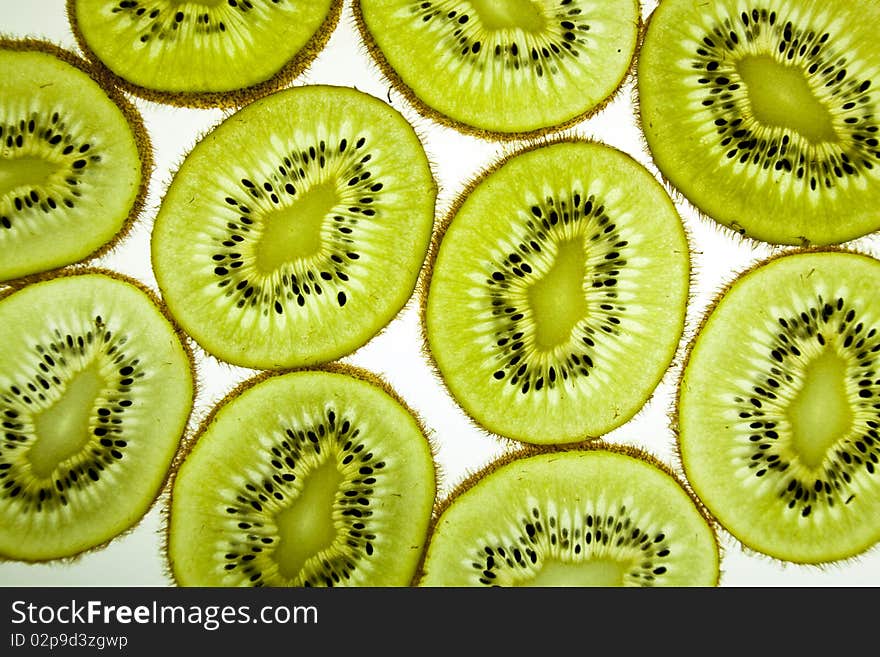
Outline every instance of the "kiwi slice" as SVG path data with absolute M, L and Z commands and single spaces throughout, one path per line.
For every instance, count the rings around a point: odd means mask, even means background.
M 880 83 L 880 51 L 877 47 L 876 26 L 880 21 L 880 4 L 870 0 L 830 3 L 825 0 L 663 0 L 650 18 L 639 57 L 637 73 L 640 118 L 648 146 L 660 172 L 704 214 L 742 234 L 770 243 L 808 245 L 837 244 L 880 229 L 880 155 L 877 106 Z
M 57 46 L 37 39 L 0 39 L 0 253 L 0 281 L 16 279 L 74 263 L 106 252 L 123 236 L 141 211 L 148 184 L 152 159 L 149 139 L 137 110 L 120 93 L 105 83 L 81 58 Z
M 587 0 L 542 1 L 526 0 L 360 0 L 354 3 L 355 20 L 372 56 L 389 80 L 423 115 L 456 128 L 488 137 L 516 137 L 564 128 L 599 110 L 621 85 L 631 67 L 639 34 L 640 12 L 638 0 L 608 0 L 600 3 Z
M 880 540 L 880 377 L 877 370 L 880 363 L 880 260 L 854 252 L 809 250 L 790 253 L 760 263 L 736 279 L 717 300 L 691 345 L 681 381 L 678 400 L 679 448 L 684 470 L 697 494 L 724 527 L 750 549 L 786 561 L 817 564 L 855 556 Z
M 216 0 L 185 2 L 178 0 L 67 0 L 67 12 L 72 29 L 83 51 L 124 89 L 155 102 L 194 107 L 237 106 L 284 86 L 305 70 L 323 48 L 337 25 L 343 2 L 339 0 Z
M 293 88 L 265 97 L 234 114 L 198 143 L 177 171 L 164 198 L 152 234 L 153 270 L 173 314 L 204 349 L 227 362 L 262 369 L 279 369 L 317 364 L 343 357 L 369 340 L 403 307 L 412 294 L 430 242 L 437 188 L 424 150 L 414 130 L 398 112 L 379 99 L 351 88 L 318 85 Z
M 109 271 L 88 269 L 47 278 L 6 292 L 0 302 L 0 557 L 26 561 L 42 561 L 72 556 L 101 546 L 138 522 L 152 504 L 163 487 L 193 406 L 194 386 L 190 352 L 154 294 L 135 281 Z
M 575 448 L 527 450 L 503 457 L 461 484 L 444 501 L 430 535 L 419 586 L 716 586 L 719 581 L 719 549 L 712 521 L 668 466 L 640 449 L 596 442 Z
M 209 415 L 177 472 L 172 489 L 168 530 L 168 556 L 175 581 L 182 586 L 403 586 L 411 584 L 423 549 L 436 491 L 432 449 L 420 421 L 397 394 L 377 376 L 358 368 L 328 365 L 323 369 L 257 375 L 231 392 Z
M 689 284 L 689 250 L 682 222 L 668 194 L 645 168 L 623 152 L 601 143 L 567 138 L 525 147 L 489 168 L 462 192 L 446 219 L 431 260 L 423 307 L 423 327 L 429 352 L 452 396 L 481 427 L 502 436 L 532 443 L 565 443 L 596 437 L 627 421 L 643 406 L 671 362 L 682 334 Z

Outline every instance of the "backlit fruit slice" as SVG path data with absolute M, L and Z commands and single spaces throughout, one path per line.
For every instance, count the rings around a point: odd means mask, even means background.
M 564 0 L 433 0 L 425 3 L 408 0 L 360 0 L 354 3 L 355 16 L 361 33 L 377 63 L 399 91 L 425 115 L 467 131 L 502 137 L 559 129 L 592 114 L 614 94 L 629 71 L 638 39 L 640 16 L 638 0 Z
M 593 443 L 591 448 L 531 453 L 505 458 L 465 482 L 446 501 L 431 534 L 419 586 L 715 586 L 719 580 L 719 552 L 713 526 L 669 468 L 647 454 L 632 448 Z
M 156 220 L 152 238 L 153 269 L 169 306 L 184 328 L 211 354 L 235 364 L 263 369 L 282 369 L 336 360 L 364 344 L 392 319 L 411 296 L 428 249 L 432 229 L 436 187 L 423 147 L 411 126 L 388 104 L 351 88 L 307 85 L 280 92 L 253 103 L 226 120 L 193 149 L 173 178 Z
M 0 281 L 15 279 L 67 265 L 104 252 L 123 235 L 142 207 L 152 161 L 148 137 L 136 109 L 119 93 L 98 81 L 83 59 L 43 41 L 0 39 L 0 255 Z
M 21 561 L 40 561 L 73 556 L 104 544 L 136 524 L 148 510 L 163 487 L 191 411 L 194 391 L 190 355 L 177 332 L 151 293 L 133 281 L 103 270 L 89 270 L 42 280 L 6 293 L 0 304 L 0 556 Z
M 225 106 L 240 105 L 260 95 L 280 88 L 302 72 L 325 46 L 339 19 L 343 0 L 262 0 L 258 2 L 245 0 L 67 0 L 68 17 L 78 43 L 90 58 L 112 75 L 120 86 L 143 97 L 159 102 L 187 106 Z
M 703 213 L 740 233 L 774 244 L 837 244 L 880 229 L 880 155 L 877 105 L 880 100 L 880 49 L 877 45 L 876 26 L 880 21 L 880 5 L 874 0 L 831 2 L 824 0 L 664 0 L 651 16 L 639 58 L 637 74 L 641 124 L 652 155 L 662 174 Z
M 466 189 L 451 212 L 433 264 L 423 313 L 428 348 L 450 393 L 477 423 L 493 433 L 532 443 L 566 443 L 599 436 L 627 421 L 643 406 L 670 363 L 682 333 L 689 282 L 689 250 L 682 223 L 668 195 L 646 169 L 624 153 L 603 144 L 576 140 L 561 141 L 521 150 L 488 171 Z
M 176 582 L 186 586 L 405 586 L 411 583 L 424 547 L 436 489 L 432 450 L 420 423 L 395 393 L 375 377 L 357 368 L 338 368 L 316 371 L 304 370 L 254 378 L 229 395 L 203 424 L 194 446 L 181 465 L 172 488 L 168 537 L 169 559 Z
M 686 474 L 697 494 L 721 524 L 749 548 L 789 562 L 820 563 L 852 557 L 880 541 L 880 380 L 877 369 L 880 362 L 880 261 L 852 252 L 806 252 L 785 255 L 760 264 L 736 280 L 721 296 L 694 341 L 681 382 L 678 411 L 680 453 Z

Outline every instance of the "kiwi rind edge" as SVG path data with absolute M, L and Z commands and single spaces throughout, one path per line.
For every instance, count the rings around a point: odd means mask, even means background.
M 361 44 L 367 52 L 370 61 L 384 80 L 423 118 L 442 126 L 482 140 L 498 142 L 532 140 L 569 129 L 591 118 L 600 112 L 620 95 L 627 82 L 634 74 L 637 60 L 637 54 L 641 47 L 643 36 L 643 18 L 638 15 L 635 46 L 627 66 L 613 91 L 591 108 L 562 122 L 525 131 L 504 131 L 481 128 L 450 117 L 433 108 L 422 100 L 401 78 L 385 57 L 367 26 L 362 13 L 360 0 L 353 0 L 352 9 L 354 22 L 361 39 Z
M 660 180 L 679 207 L 685 206 L 691 209 L 701 221 L 714 226 L 727 238 L 738 244 L 744 244 L 753 248 L 770 247 L 776 249 L 799 248 L 803 249 L 846 246 L 870 236 L 880 234 L 876 231 L 831 244 L 814 244 L 804 236 L 800 236 L 799 242 L 777 242 L 765 240 L 751 235 L 737 222 L 725 223 L 715 218 L 689 199 L 655 164 L 643 125 L 638 84 L 633 84 L 631 92 L 631 99 L 634 110 L 633 114 L 636 123 L 639 143 L 644 154 L 651 158 L 651 169 Z M 653 10 L 648 17 L 642 20 L 632 67 L 633 72 L 637 71 L 643 43 L 654 15 Z
M 428 529 L 428 537 L 417 570 L 415 585 L 419 585 L 425 574 L 424 568 L 429 545 L 442 516 L 458 497 L 478 484 L 488 475 L 513 462 L 544 454 L 558 454 L 595 451 L 611 452 L 634 458 L 653 466 L 673 479 L 687 495 L 709 528 L 719 554 L 719 570 L 714 586 L 718 586 L 723 575 L 723 553 L 724 547 L 719 540 L 718 523 L 687 483 L 671 466 L 646 449 L 622 443 L 610 442 L 603 439 L 592 439 L 583 442 L 554 445 L 523 444 L 496 457 L 477 469 L 473 469 L 461 478 L 448 494 L 437 501 Z
M 41 271 L 7 280 L 0 280 L 0 289 L 18 282 L 27 283 L 58 272 L 71 265 L 92 263 L 113 251 L 132 231 L 144 212 L 155 165 L 152 141 L 142 116 L 137 108 L 103 71 L 67 48 L 45 39 L 11 37 L 0 34 L 0 49 L 21 52 L 40 52 L 48 54 L 74 67 L 89 76 L 121 111 L 131 129 L 136 145 L 141 166 L 139 186 L 134 201 L 121 227 L 111 239 L 76 261 Z
M 438 364 L 429 346 L 427 324 L 428 293 L 435 264 L 445 234 L 461 207 L 476 187 L 513 157 L 559 143 L 589 143 L 607 146 L 614 149 L 640 164 L 633 156 L 622 150 L 598 140 L 574 134 L 560 134 L 531 138 L 525 144 L 517 146 L 508 145 L 504 152 L 497 156 L 473 176 L 459 189 L 441 217 L 435 222 L 437 226 L 430 242 L 427 256 L 416 287 L 418 310 L 418 328 L 420 335 L 420 350 L 434 378 L 449 395 L 449 390 Z M 686 315 L 695 297 L 695 289 L 698 277 L 692 255 L 693 238 L 686 222 L 682 221 L 682 228 L 689 252 L 689 262 L 686 301 Z M 521 441 L 497 434 L 461 409 L 470 424 L 484 436 L 495 440 L 508 449 L 528 444 L 527 441 Z M 680 366 L 683 336 L 681 337 L 670 362 L 659 380 L 669 376 L 670 370 Z M 582 436 L 580 440 L 575 440 L 571 444 L 590 441 L 600 441 L 602 436 Z M 652 399 L 656 391 L 656 385 L 645 401 L 645 405 Z M 630 419 L 630 421 L 644 410 L 644 404 Z
M 693 203 L 655 164 L 651 150 L 648 144 L 644 128 L 640 109 L 641 105 L 638 84 L 632 85 L 630 98 L 634 109 L 633 116 L 636 123 L 638 139 L 642 152 L 650 159 L 652 171 L 673 199 L 678 207 L 684 206 L 690 208 L 702 222 L 715 228 L 728 239 L 740 245 L 744 244 L 753 248 L 769 246 L 774 247 L 786 247 L 792 245 L 785 245 L 770 243 L 750 235 L 739 224 L 725 224 L 715 219 Z M 653 11 L 649 16 L 642 21 L 638 38 L 638 44 L 632 65 L 633 71 L 637 71 L 643 43 L 654 15 Z M 806 248 L 811 245 L 804 239 L 800 246 Z
M 439 447 L 433 431 L 429 430 L 422 417 L 384 377 L 363 367 L 335 361 L 319 365 L 279 370 L 262 370 L 241 381 L 211 405 L 195 427 L 184 439 L 171 465 L 165 489 L 168 494 L 160 509 L 162 524 L 160 539 L 160 550 L 163 556 L 163 570 L 166 577 L 177 586 L 182 586 L 175 575 L 170 553 L 171 511 L 173 499 L 174 482 L 181 467 L 197 443 L 212 424 L 217 414 L 231 402 L 253 387 L 267 380 L 298 372 L 325 372 L 345 375 L 362 381 L 382 390 L 403 408 L 413 418 L 431 453 L 434 473 L 434 500 L 432 509 L 437 505 L 444 475 L 438 460 Z M 415 586 L 418 566 L 411 581 L 408 586 Z M 422 559 L 427 545 L 427 536 L 422 549 Z
M 335 30 L 342 12 L 344 0 L 333 0 L 326 18 L 313 36 L 287 63 L 268 79 L 246 87 L 224 91 L 198 92 L 178 92 L 157 90 L 135 84 L 118 75 L 108 68 L 87 44 L 77 21 L 75 8 L 76 0 L 66 0 L 66 11 L 69 25 L 79 47 L 101 76 L 120 89 L 146 100 L 160 104 L 186 108 L 200 109 L 241 107 L 261 97 L 288 86 L 293 80 L 305 72 L 323 50 Z
M 370 338 L 348 352 L 328 361 L 300 367 L 286 367 L 270 370 L 277 374 L 303 369 L 320 369 L 324 366 L 341 365 L 360 351 L 366 348 L 388 329 L 392 322 L 404 315 L 421 294 L 421 284 L 437 226 L 437 214 L 439 205 L 438 194 L 442 191 L 439 179 L 439 166 L 427 145 L 428 137 L 425 127 L 394 106 L 390 100 L 372 96 L 398 113 L 409 126 L 421 146 L 430 177 L 431 187 L 424 189 L 434 197 L 431 233 L 425 249 L 425 256 L 420 263 L 412 281 L 412 289 L 406 300 Z M 293 87 L 286 87 L 267 92 L 264 96 L 251 98 L 241 107 L 223 107 L 219 117 L 192 137 L 189 143 L 171 166 L 167 178 L 163 181 L 162 198 L 194 149 L 203 141 L 210 136 L 222 125 L 235 117 L 236 113 L 252 103 Z M 343 84 L 328 82 L 306 85 L 313 87 L 342 88 L 352 89 L 367 94 L 363 89 Z M 233 363 L 220 359 L 224 364 L 236 367 Z M 209 356 L 217 357 L 204 350 Z M 255 371 L 261 368 L 247 368 Z M 0 290 L 4 282 L 0 281 Z
M 676 468 L 684 473 L 683 455 L 681 451 L 679 413 L 683 379 L 694 348 L 704 327 L 714 311 L 734 285 L 747 275 L 779 259 L 792 256 L 822 253 L 840 253 L 876 259 L 873 255 L 864 250 L 859 250 L 838 245 L 792 247 L 758 260 L 734 273 L 714 294 L 711 300 L 703 310 L 698 323 L 687 340 L 681 365 L 675 385 L 672 407 L 667 415 L 669 428 L 673 435 L 672 456 Z M 861 552 L 841 559 L 813 562 L 802 562 L 785 559 L 760 551 L 745 543 L 726 529 L 700 500 L 699 504 L 712 519 L 715 526 L 741 550 L 748 556 L 761 559 L 780 567 L 793 566 L 821 570 L 846 564 L 853 564 L 869 553 L 880 550 L 880 543 Z M 684 477 L 684 482 L 690 495 L 699 500 L 688 479 Z
M 36 283 L 68 277 L 91 275 L 102 275 L 131 285 L 145 294 L 169 324 L 179 341 L 187 359 L 192 387 L 192 399 L 196 399 L 199 392 L 199 383 L 194 352 L 191 346 L 189 337 L 176 322 L 157 293 L 139 280 L 111 269 L 101 267 L 81 266 L 74 266 L 35 275 L 26 279 L 17 279 L 4 289 L 0 289 L 0 302 L 17 291 Z M 58 564 L 63 565 L 73 565 L 84 557 L 101 551 L 137 530 L 147 515 L 155 508 L 161 508 L 160 500 L 169 495 L 173 469 L 186 434 L 193 421 L 195 405 L 193 402 L 178 443 L 178 448 L 167 469 L 165 475 L 152 500 L 146 507 L 144 513 L 128 527 L 103 542 L 72 555 L 45 559 L 30 559 L 10 558 L 0 554 L 0 563 Z

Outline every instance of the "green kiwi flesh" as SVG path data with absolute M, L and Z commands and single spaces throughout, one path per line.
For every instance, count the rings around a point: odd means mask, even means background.
M 302 370 L 255 377 L 233 392 L 215 408 L 198 433 L 173 482 L 168 527 L 168 557 L 175 580 L 182 586 L 405 586 L 411 583 L 423 550 L 436 491 L 432 450 L 421 424 L 399 397 L 375 376 L 355 368 L 337 366 L 322 370 Z
M 688 244 L 680 216 L 662 187 L 643 166 L 619 150 L 600 143 L 571 139 L 522 148 L 489 169 L 464 190 L 448 216 L 433 257 L 423 305 L 423 326 L 428 350 L 452 396 L 476 423 L 490 432 L 529 443 L 569 443 L 600 436 L 630 419 L 647 401 L 672 360 L 683 330 L 690 272 Z
M 279 89 L 305 70 L 323 48 L 337 25 L 343 0 L 274 0 L 268 2 L 245 0 L 213 0 L 206 2 L 181 2 L 177 0 L 67 0 L 68 17 L 77 41 L 89 57 L 115 78 L 119 85 L 131 92 L 160 103 L 199 107 L 240 105 L 259 95 Z
M 464 483 L 448 497 L 430 535 L 419 586 L 592 586 L 716 586 L 719 581 L 719 550 L 713 524 L 669 468 L 651 456 L 635 448 L 592 443 L 586 448 L 527 452 L 503 458 Z
M 689 0 L 663 0 L 650 18 L 637 65 L 640 120 L 648 146 L 661 173 L 704 214 L 742 234 L 771 243 L 805 245 L 838 244 L 880 229 L 880 155 L 877 106 L 880 86 L 880 51 L 877 47 L 876 26 L 880 21 L 880 5 L 871 0 L 830 3 L 825 0 L 718 0 L 696 3 Z
M 431 239 L 436 187 L 427 158 L 417 134 L 398 112 L 380 100 L 354 89 L 319 85 L 293 88 L 263 98 L 232 115 L 197 144 L 174 175 L 161 205 L 152 234 L 152 263 L 157 280 L 172 313 L 192 337 L 211 354 L 234 364 L 263 369 L 298 367 L 336 360 L 361 346 L 383 328 L 411 297 Z
M 678 403 L 679 450 L 687 478 L 698 496 L 723 526 L 749 548 L 784 561 L 822 563 L 856 556 L 880 540 L 880 383 L 880 306 L 876 295 L 880 285 L 880 261 L 866 255 L 840 251 L 795 252 L 763 262 L 736 279 L 719 298 L 693 342 L 681 380 Z
M 105 252 L 123 235 L 142 207 L 152 162 L 149 141 L 136 109 L 120 94 L 96 77 L 84 60 L 67 51 L 44 41 L 0 39 L 0 254 L 0 281 L 7 281 L 58 268 Z
M 485 0 L 433 0 L 425 3 L 408 0 L 360 0 L 354 3 L 355 18 L 371 53 L 394 85 L 425 115 L 463 130 L 501 137 L 543 132 L 569 125 L 595 112 L 618 89 L 630 68 L 639 34 L 640 13 L 637 0 L 538 2 L 530 0 L 507 0 L 498 3 Z
M 25 561 L 40 561 L 70 557 L 101 546 L 136 524 L 152 504 L 163 487 L 191 411 L 194 394 L 190 355 L 152 293 L 133 281 L 103 270 L 87 270 L 40 280 L 5 293 L 0 304 L 0 557 Z

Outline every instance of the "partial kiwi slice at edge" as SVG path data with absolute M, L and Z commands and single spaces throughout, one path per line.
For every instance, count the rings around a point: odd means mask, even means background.
M 638 0 L 535 2 L 531 0 L 435 0 L 424 2 L 401 0 L 359 0 L 353 4 L 356 22 L 370 53 L 388 79 L 424 116 L 463 131 L 494 139 L 533 136 L 563 129 L 598 111 L 618 89 L 629 72 L 639 36 L 640 16 Z
M 151 174 L 152 156 L 150 141 L 137 108 L 79 56 L 49 42 L 32 39 L 0 39 L 0 253 L 0 281 L 8 281 L 40 273 L 104 254 L 125 235 L 142 210 Z
M 704 214 L 739 233 L 764 242 L 804 246 L 837 244 L 880 230 L 880 158 L 878 106 L 880 98 L 880 60 L 875 27 L 880 21 L 880 5 L 871 0 L 830 3 L 824 0 L 712 1 L 663 0 L 650 17 L 636 68 L 640 122 L 651 153 L 661 173 Z
M 190 350 L 154 293 L 133 280 L 104 269 L 84 269 L 53 276 L 6 291 L 0 300 L 0 557 L 25 561 L 42 561 L 70 557 L 100 547 L 136 524 L 161 492 L 190 416 L 194 397 L 194 379 Z
M 530 448 L 502 457 L 463 482 L 444 501 L 434 523 L 418 585 L 425 587 L 452 586 L 589 586 L 716 586 L 720 576 L 720 554 L 713 521 L 671 469 L 653 456 L 636 448 L 608 443 L 595 442 L 566 448 Z
M 601 436 L 632 418 L 645 404 L 672 361 L 683 331 L 690 271 L 688 242 L 683 224 L 669 196 L 653 176 L 632 157 L 608 145 L 579 138 L 552 139 L 513 151 L 483 172 L 461 192 L 439 231 L 425 274 L 422 315 L 425 344 L 443 383 L 460 406 L 481 428 L 511 439 L 538 444 L 577 442 Z
M 174 477 L 168 515 L 168 558 L 175 581 L 182 586 L 406 586 L 411 583 L 420 559 L 435 498 L 436 478 L 431 445 L 418 417 L 381 378 L 357 367 L 335 365 L 316 369 L 258 375 L 242 384 L 217 404 L 201 426 Z
M 761 262 L 738 277 L 720 294 L 690 346 L 679 387 L 677 411 L 678 447 L 686 476 L 696 493 L 720 523 L 747 548 L 780 560 L 802 563 L 824 563 L 854 557 L 880 541 L 880 379 L 877 366 L 880 361 L 880 260 L 857 252 L 825 249 L 790 252 Z
M 176 0 L 67 0 L 67 13 L 72 30 L 84 52 L 120 86 L 130 92 L 155 102 L 194 107 L 225 107 L 238 106 L 283 87 L 306 69 L 325 46 L 338 22 L 343 4 L 342 0 L 328 0 L 253 2 L 246 0 L 223 0 L 219 2 L 180 2 Z

